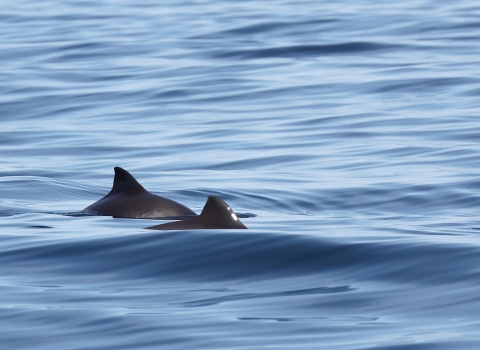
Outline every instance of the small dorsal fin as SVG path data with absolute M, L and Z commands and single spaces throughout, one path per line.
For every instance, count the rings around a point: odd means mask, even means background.
M 238 218 L 229 206 L 229 205 L 219 198 L 214 196 L 210 196 L 207 201 L 200 215 L 196 217 L 189 219 L 167 223 L 149 227 L 146 229 L 163 230 L 177 230 L 200 229 L 248 229 Z
M 207 201 L 199 217 L 203 222 L 204 224 L 221 227 L 222 228 L 246 228 L 229 206 L 229 205 L 219 198 L 215 196 L 209 196 Z
M 113 185 L 112 189 L 109 194 L 114 194 L 127 191 L 146 191 L 146 189 L 127 171 L 120 167 L 115 167 L 114 169 L 115 173 Z

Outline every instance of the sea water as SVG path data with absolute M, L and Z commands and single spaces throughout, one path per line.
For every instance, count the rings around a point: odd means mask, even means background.
M 476 1 L 404 1 L 400 2 L 284 0 L 274 1 L 53 1 L 2 1 L 0 17 L 0 349 L 480 349 L 480 7 Z M 159 221 L 77 215 L 79 211 L 104 196 L 111 188 L 115 165 L 129 170 L 148 191 L 176 200 L 199 213 L 209 195 L 217 195 L 231 206 L 249 230 L 197 230 L 157 232 L 144 229 Z

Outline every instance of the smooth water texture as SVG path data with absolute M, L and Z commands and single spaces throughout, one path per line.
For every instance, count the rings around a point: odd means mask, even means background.
M 148 1 L 2 1 L 0 28 L 0 349 L 407 349 L 480 349 L 480 5 L 474 1 L 439 2 L 434 0 L 391 2 L 351 1 Z M 163 232 L 144 230 L 160 221 L 76 215 L 81 210 L 109 192 L 115 165 L 127 169 L 151 192 L 168 197 L 200 212 L 209 194 L 221 197 L 237 212 L 249 230 L 195 230 Z

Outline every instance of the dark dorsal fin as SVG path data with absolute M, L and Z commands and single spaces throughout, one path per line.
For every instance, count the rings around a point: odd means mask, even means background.
M 217 226 L 223 228 L 247 228 L 240 221 L 236 215 L 232 210 L 227 203 L 226 203 L 221 199 L 215 196 L 209 196 L 207 201 L 199 217 L 205 225 Z
M 114 194 L 127 191 L 135 191 L 140 192 L 146 191 L 144 187 L 127 171 L 120 167 L 114 167 L 115 175 L 112 189 L 109 194 Z

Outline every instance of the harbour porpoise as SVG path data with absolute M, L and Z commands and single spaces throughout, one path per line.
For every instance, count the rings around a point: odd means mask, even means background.
M 148 227 L 147 229 L 160 230 L 175 230 L 198 229 L 248 229 L 238 218 L 227 203 L 215 196 L 210 196 L 207 201 L 200 215 L 193 218 Z
M 170 199 L 153 194 L 149 192 L 127 171 L 119 167 L 114 167 L 115 175 L 112 189 L 105 197 L 82 210 L 82 212 L 114 217 L 117 218 L 135 218 L 152 219 L 196 216 L 195 212 L 181 204 Z

